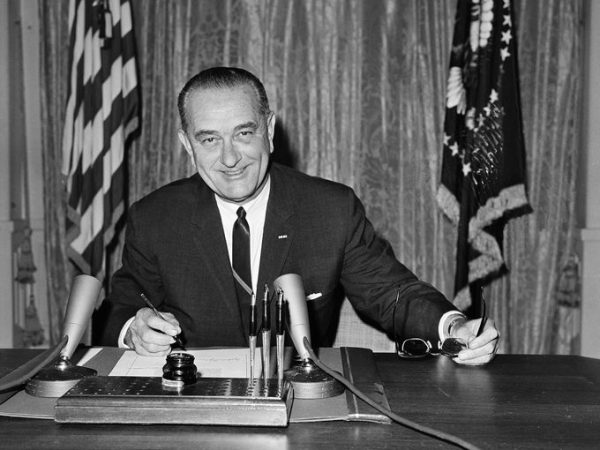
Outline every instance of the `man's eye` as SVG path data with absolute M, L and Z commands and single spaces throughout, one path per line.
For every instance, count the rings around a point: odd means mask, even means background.
M 234 139 L 239 142 L 244 143 L 250 143 L 252 139 L 255 135 L 255 130 L 251 129 L 245 129 L 238 132 L 237 132 Z
M 200 142 L 201 142 L 202 145 L 210 145 L 215 143 L 217 139 L 214 137 L 204 137 L 206 138 L 202 138 Z

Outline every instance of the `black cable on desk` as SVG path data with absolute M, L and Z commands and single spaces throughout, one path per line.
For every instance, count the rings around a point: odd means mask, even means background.
M 355 395 L 369 405 L 396 422 L 406 427 L 435 438 L 441 440 L 451 443 L 459 447 L 469 450 L 479 450 L 479 448 L 463 439 L 453 435 L 415 422 L 400 416 L 392 411 L 385 408 L 377 403 L 357 388 L 348 380 L 340 374 L 327 366 L 319 360 L 306 337 L 303 338 L 303 343 L 314 363 L 322 370 L 341 383 Z

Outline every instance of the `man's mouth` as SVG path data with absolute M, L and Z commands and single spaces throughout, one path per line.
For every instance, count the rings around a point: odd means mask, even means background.
M 222 172 L 226 177 L 233 178 L 237 177 L 241 175 L 245 172 L 245 167 L 240 169 L 224 171 Z

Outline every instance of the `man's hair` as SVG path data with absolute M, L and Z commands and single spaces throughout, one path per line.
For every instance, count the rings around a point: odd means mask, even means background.
M 178 109 L 182 127 L 185 131 L 188 125 L 187 121 L 186 112 L 187 101 L 191 93 L 198 89 L 225 88 L 232 88 L 240 86 L 249 86 L 254 91 L 258 104 L 258 114 L 265 117 L 270 112 L 268 100 L 264 86 L 258 78 L 251 73 L 243 69 L 235 67 L 214 67 L 202 71 L 191 78 L 185 85 L 180 92 L 178 98 Z

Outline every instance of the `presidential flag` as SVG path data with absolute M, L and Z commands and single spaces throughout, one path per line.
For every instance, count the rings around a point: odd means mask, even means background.
M 464 311 L 477 301 L 483 285 L 506 271 L 503 253 L 503 240 L 504 226 L 509 218 L 531 211 L 527 198 L 525 182 L 526 177 L 525 154 L 518 84 L 516 33 L 510 0 L 458 0 L 447 90 L 444 128 L 442 174 L 437 196 L 439 206 L 458 228 L 456 273 L 455 278 L 455 305 Z
M 68 256 L 81 272 L 103 279 L 105 272 L 105 249 L 115 235 L 115 227 L 124 213 L 125 173 L 126 164 L 125 145 L 132 133 L 138 128 L 139 96 L 136 73 L 135 44 L 129 0 L 71 0 L 69 10 L 70 49 L 71 53 L 68 97 L 63 136 L 63 173 L 66 177 L 67 201 L 66 239 Z

